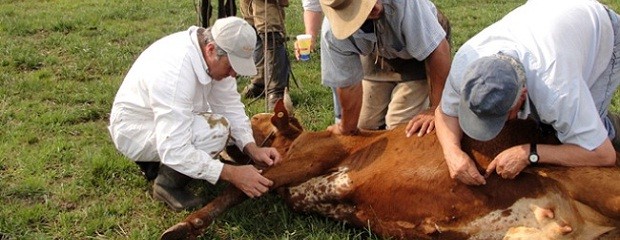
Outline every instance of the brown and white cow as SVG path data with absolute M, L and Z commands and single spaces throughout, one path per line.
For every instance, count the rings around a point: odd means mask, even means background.
M 284 156 L 284 162 L 265 171 L 264 176 L 274 181 L 274 186 L 294 211 L 316 212 L 361 228 L 369 227 L 373 233 L 386 237 L 402 238 L 477 239 L 523 238 L 532 239 L 574 239 L 619 238 L 620 214 L 620 168 L 588 167 L 574 168 L 549 166 L 529 167 L 513 180 L 506 180 L 494 175 L 488 177 L 486 186 L 467 186 L 450 178 L 440 145 L 435 135 L 406 138 L 403 127 L 388 131 L 363 132 L 357 136 L 334 135 L 329 132 L 304 132 L 296 119 L 289 116 L 282 104 L 278 103 L 274 114 L 259 114 L 251 118 L 257 143 L 264 142 L 277 148 Z M 480 142 L 464 139 L 462 144 L 467 153 L 475 159 L 481 170 L 485 168 L 493 157 L 507 147 L 532 141 L 548 143 L 555 141 L 553 136 L 543 137 L 530 122 L 513 122 L 508 123 L 506 128 L 494 141 Z M 247 198 L 242 192 L 231 185 L 223 193 L 208 204 L 165 232 L 161 239 L 175 239 L 194 238 L 219 215 Z

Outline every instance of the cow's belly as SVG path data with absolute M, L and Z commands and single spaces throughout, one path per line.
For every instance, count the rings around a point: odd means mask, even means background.
M 497 210 L 461 226 L 446 227 L 446 231 L 452 229 L 466 233 L 474 239 L 594 239 L 610 231 L 615 228 L 609 226 L 609 219 L 595 212 L 587 206 L 579 204 L 558 193 L 552 192 L 537 198 L 528 198 L 520 199 L 507 209 Z
M 574 202 L 566 196 L 553 191 L 536 198 L 524 198 L 517 201 L 508 208 L 490 212 L 485 215 L 475 217 L 475 220 L 464 223 L 455 223 L 448 225 L 430 220 L 431 218 L 423 219 L 413 216 L 404 216 L 396 221 L 387 213 L 376 212 L 377 209 L 366 209 L 356 204 L 356 200 L 349 197 L 355 190 L 346 167 L 342 167 L 329 174 L 313 178 L 301 184 L 288 188 L 286 200 L 295 211 L 318 213 L 339 220 L 348 222 L 361 227 L 370 225 L 372 231 L 382 236 L 401 237 L 407 238 L 423 236 L 434 236 L 440 238 L 450 236 L 459 238 L 468 237 L 472 239 L 518 239 L 591 239 L 596 238 L 614 229 L 609 219 L 599 214 L 588 207 Z M 612 239 L 620 236 L 612 236 L 604 235 Z M 364 195 L 356 193 L 357 197 Z M 432 219 L 442 219 L 435 216 Z M 616 234 L 617 230 L 611 233 Z M 387 202 L 381 204 L 391 204 Z

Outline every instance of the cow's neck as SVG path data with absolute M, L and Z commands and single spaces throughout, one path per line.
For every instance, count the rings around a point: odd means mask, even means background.
M 462 149 L 478 163 L 481 168 L 486 168 L 493 159 L 501 152 L 513 146 L 524 144 L 528 144 L 534 142 L 540 144 L 558 144 L 559 142 L 554 133 L 543 133 L 536 123 L 536 122 L 529 120 L 512 120 L 507 122 L 504 128 L 497 137 L 489 141 L 484 142 L 475 140 L 466 136 L 463 139 L 461 143 Z

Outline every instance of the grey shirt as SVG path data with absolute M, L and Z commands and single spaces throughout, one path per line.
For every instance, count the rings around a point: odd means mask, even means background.
M 376 50 L 380 56 L 389 59 L 395 58 L 424 60 L 433 52 L 445 37 L 445 32 L 437 20 L 437 10 L 434 4 L 427 0 L 410 1 L 406 0 L 383 0 L 384 12 L 380 19 L 375 20 L 374 33 L 369 33 L 359 30 L 347 39 L 339 40 L 332 35 L 330 24 L 326 18 L 323 22 L 321 36 L 321 64 L 323 84 L 332 87 L 344 87 L 352 85 L 362 80 L 364 73 L 359 55 L 368 55 Z

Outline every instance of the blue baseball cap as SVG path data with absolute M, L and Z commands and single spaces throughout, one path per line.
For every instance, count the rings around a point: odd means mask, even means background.
M 468 136 L 481 141 L 487 141 L 492 139 L 498 135 L 508 118 L 509 112 L 515 103 L 525 81 L 524 77 L 519 77 L 516 67 L 522 67 L 516 60 L 506 55 L 500 56 L 501 53 L 490 56 L 483 57 L 471 63 L 464 76 L 464 82 L 459 107 L 459 115 L 458 117 L 461 128 Z

